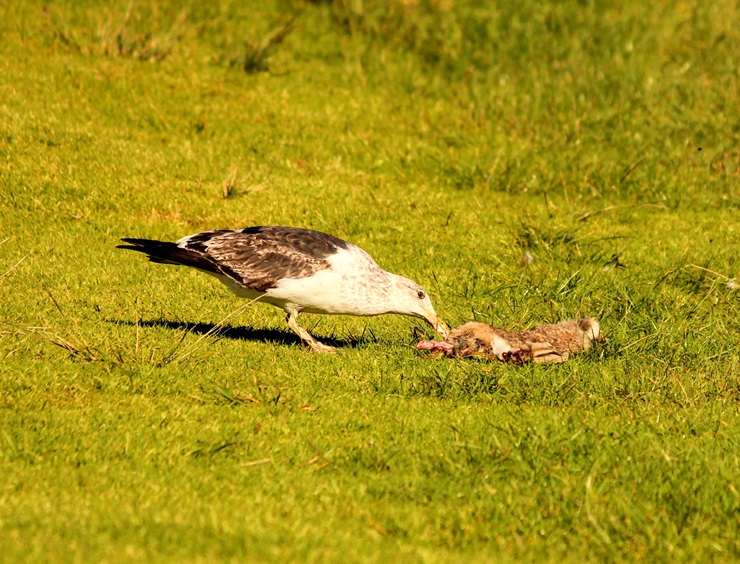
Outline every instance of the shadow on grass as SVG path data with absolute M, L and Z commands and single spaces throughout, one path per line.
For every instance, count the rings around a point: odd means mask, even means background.
M 302 340 L 290 330 L 261 329 L 244 326 L 236 326 L 226 325 L 218 326 L 214 323 L 191 323 L 161 319 L 140 320 L 136 322 L 125 320 L 108 319 L 107 322 L 125 326 L 156 327 L 189 332 L 199 335 L 211 334 L 213 337 L 285 345 L 302 345 Z M 338 348 L 354 348 L 370 340 L 363 336 L 358 338 L 348 339 L 340 339 L 314 335 L 319 340 L 323 343 Z

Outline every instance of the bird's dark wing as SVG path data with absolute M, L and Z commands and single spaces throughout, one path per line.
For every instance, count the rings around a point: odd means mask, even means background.
M 330 235 L 306 229 L 275 226 L 257 226 L 237 231 L 227 230 L 210 231 L 188 236 L 175 243 L 166 243 L 141 239 L 122 239 L 128 244 L 119 247 L 146 253 L 152 262 L 191 266 L 205 271 L 230 277 L 241 285 L 261 292 L 274 287 L 282 278 L 305 278 L 329 267 L 328 258 L 339 250 L 349 248 L 349 243 Z
M 128 244 L 125 245 L 118 245 L 117 248 L 135 251 L 145 253 L 151 262 L 164 264 L 183 265 L 193 267 L 208 272 L 216 274 L 222 274 L 216 265 L 204 255 L 200 253 L 195 253 L 187 249 L 179 247 L 176 243 L 154 240 L 135 238 L 124 238 L 120 240 Z

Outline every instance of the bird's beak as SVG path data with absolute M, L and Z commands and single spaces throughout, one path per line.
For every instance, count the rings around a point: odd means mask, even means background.
M 435 313 L 426 318 L 427 320 L 437 333 L 441 335 L 445 339 L 449 333 L 450 329 L 448 325 Z

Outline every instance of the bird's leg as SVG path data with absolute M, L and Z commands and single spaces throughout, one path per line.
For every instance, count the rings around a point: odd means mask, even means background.
M 286 320 L 290 329 L 294 331 L 301 339 L 305 343 L 313 350 L 317 352 L 336 352 L 336 348 L 323 344 L 315 339 L 311 334 L 298 324 L 297 320 L 298 312 L 294 310 L 288 313 Z

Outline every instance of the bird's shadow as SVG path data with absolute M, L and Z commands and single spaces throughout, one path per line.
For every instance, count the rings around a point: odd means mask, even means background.
M 225 338 L 237 340 L 285 345 L 303 345 L 301 340 L 294 332 L 275 329 L 264 329 L 247 326 L 237 326 L 198 322 L 193 323 L 160 319 L 139 320 L 137 321 L 108 319 L 105 321 L 121 325 L 135 327 L 155 327 L 188 332 L 199 335 L 211 335 L 216 338 Z M 353 348 L 367 341 L 366 337 L 362 336 L 358 338 L 340 339 L 333 337 L 318 337 L 319 340 L 325 344 L 338 348 Z

